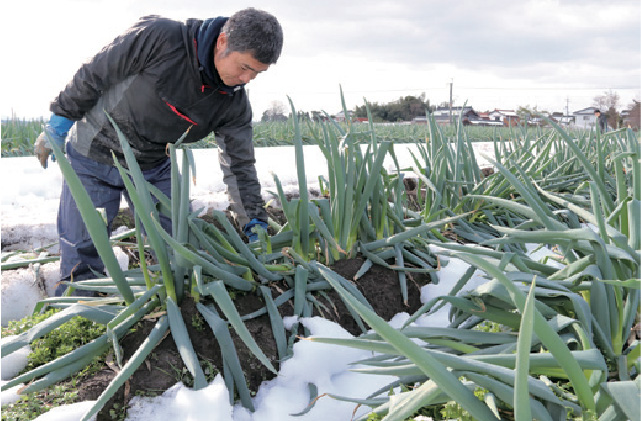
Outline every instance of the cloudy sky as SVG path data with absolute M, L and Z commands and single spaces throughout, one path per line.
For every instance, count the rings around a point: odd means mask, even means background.
M 613 90 L 621 97 L 621 109 L 641 97 L 641 2 L 637 0 L 536 0 L 530 1 L 488 0 L 484 1 L 408 0 L 327 0 L 319 1 L 297 0 L 246 1 L 162 0 L 16 0 L 3 3 L 3 23 L 0 27 L 3 62 L 0 81 L 0 116 L 5 117 L 14 113 L 19 117 L 49 116 L 48 104 L 66 84 L 80 65 L 140 17 L 147 14 L 157 14 L 178 19 L 226 16 L 241 8 L 252 6 L 269 11 L 278 17 L 284 29 L 285 45 L 280 61 L 248 85 L 256 119 L 276 100 L 286 105 L 290 96 L 298 111 L 324 110 L 335 114 L 341 107 L 339 90 L 342 85 L 348 109 L 369 102 L 385 103 L 406 95 L 419 95 L 424 92 L 433 105 L 448 101 L 451 87 L 455 106 L 466 102 L 477 110 L 512 109 L 527 105 L 549 111 L 575 111 L 593 104 L 594 97 Z

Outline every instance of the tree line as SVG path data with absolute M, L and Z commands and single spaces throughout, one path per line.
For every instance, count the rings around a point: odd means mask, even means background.
M 368 105 L 374 122 L 387 122 L 410 121 L 417 117 L 426 116 L 426 109 L 430 109 L 430 102 L 426 97 L 425 93 L 421 93 L 418 97 L 414 96 L 407 96 L 401 97 L 397 100 L 386 104 L 373 103 Z M 367 118 L 367 107 L 363 105 L 361 106 L 356 106 L 354 112 L 355 117 L 360 118 Z
M 409 96 L 399 97 L 399 99 L 385 104 L 380 104 L 376 102 L 368 104 L 374 122 L 389 122 L 410 121 L 415 117 L 426 115 L 426 109 L 430 109 L 430 102 L 426 97 L 425 93 L 422 93 L 418 96 Z M 279 101 L 273 101 L 269 109 L 265 110 L 262 115 L 261 121 L 265 122 L 270 121 L 286 121 L 285 106 Z M 353 108 L 351 118 L 367 118 L 367 107 L 363 105 Z M 319 111 L 310 113 L 301 113 L 306 117 L 314 119 L 322 118 L 323 116 Z
M 368 104 L 374 122 L 388 122 L 411 121 L 416 117 L 426 116 L 426 110 L 434 111 L 436 107 L 432 107 L 424 92 L 417 96 L 400 96 L 398 100 L 383 104 L 376 102 Z M 617 92 L 607 91 L 593 98 L 593 105 L 601 110 L 606 116 L 609 127 L 622 127 L 626 125 L 619 111 L 620 103 L 620 97 Z M 284 114 L 286 109 L 281 101 L 273 101 L 270 108 L 264 111 L 260 121 L 286 121 L 288 117 Z M 633 122 L 632 128 L 638 128 L 640 120 L 639 112 L 640 110 L 639 101 L 634 100 L 628 107 L 630 116 L 627 120 Z M 516 111 L 519 116 L 524 117 L 538 114 L 537 107 L 519 106 Z M 351 118 L 367 118 L 367 108 L 364 104 L 351 110 Z M 326 118 L 324 114 L 315 111 L 310 113 L 300 113 L 302 118 L 309 118 L 314 120 Z M 445 107 L 450 103 L 443 103 L 439 105 Z M 565 110 L 570 116 L 569 110 Z

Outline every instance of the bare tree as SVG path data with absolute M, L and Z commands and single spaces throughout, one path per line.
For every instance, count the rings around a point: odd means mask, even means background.
M 284 116 L 285 108 L 284 104 L 281 101 L 275 100 L 271 102 L 271 103 L 269 108 L 263 112 L 261 120 L 264 121 L 279 121 L 288 119 Z
M 623 123 L 627 126 L 638 131 L 641 126 L 641 101 L 633 99 L 633 103 L 628 106 L 629 112 L 628 119 Z
M 605 91 L 603 95 L 598 95 L 593 98 L 594 105 L 600 109 L 604 109 L 608 110 L 613 109 L 617 109 L 619 105 L 620 101 L 620 97 L 618 93 L 611 90 L 609 91 Z
M 274 115 L 275 114 L 279 114 L 284 115 L 285 111 L 285 106 L 281 101 L 277 100 L 271 102 L 270 110 L 272 110 Z

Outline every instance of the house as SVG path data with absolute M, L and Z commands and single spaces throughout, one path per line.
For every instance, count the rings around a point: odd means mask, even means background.
M 479 120 L 485 121 L 489 121 L 490 119 L 488 110 L 484 112 L 478 112 L 478 116 Z
M 600 108 L 594 107 L 588 107 L 581 110 L 573 112 L 574 120 L 575 127 L 579 128 L 590 129 L 595 127 L 596 119 L 594 112 Z
M 472 126 L 503 126 L 503 123 L 499 121 L 494 121 L 490 119 L 490 113 L 487 111 L 483 112 L 477 112 L 477 118 L 468 122 Z
M 438 106 L 432 113 L 437 124 L 442 125 L 447 125 L 451 122 L 456 122 L 460 115 L 461 116 L 463 125 L 470 125 L 472 121 L 478 120 L 478 115 L 471 106 L 460 106 L 449 108 L 451 107 L 442 107 Z
M 512 110 L 500 110 L 496 109 L 488 114 L 491 121 L 497 121 L 501 122 L 503 126 L 509 127 L 512 126 L 516 126 L 520 123 L 520 119 L 516 112 Z
M 341 112 L 336 113 L 334 117 L 333 117 L 335 121 L 339 122 L 343 122 L 346 121 L 345 114 L 345 112 L 343 111 L 339 111 Z M 353 114 L 353 111 L 349 110 L 348 109 L 347 114 L 348 118 L 351 118 Z
M 543 117 L 535 116 L 526 116 L 526 124 L 529 126 L 542 126 L 546 123 Z
M 354 112 L 348 109 L 347 114 L 348 118 L 353 122 L 368 122 L 368 121 L 367 117 L 356 117 L 354 116 Z M 345 122 L 346 120 L 344 111 L 340 111 L 333 117 L 335 121 L 340 122 Z
M 631 116 L 631 110 L 627 109 L 626 110 L 622 110 L 620 113 L 620 117 L 621 119 L 624 123 L 630 120 Z
M 572 116 L 566 115 L 562 112 L 553 112 L 550 116 L 550 118 L 561 125 L 567 126 L 574 125 L 575 120 L 575 116 Z

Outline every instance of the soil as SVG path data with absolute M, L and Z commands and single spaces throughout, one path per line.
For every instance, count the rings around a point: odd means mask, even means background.
M 407 273 L 408 285 L 408 302 L 404 303 L 401 294 L 397 272 L 375 264 L 360 279 L 352 280 L 364 261 L 361 256 L 352 259 L 340 260 L 329 268 L 355 284 L 379 316 L 388 321 L 399 312 L 413 313 L 420 308 L 420 287 L 427 283 L 429 278 L 425 276 L 418 277 L 415 273 Z M 99 413 L 97 420 L 112 420 L 110 412 L 116 402 L 120 408 L 126 407 L 132 397 L 138 395 L 158 395 L 181 380 L 190 386 L 190 375 L 182 361 L 172 336 L 168 333 L 146 360 L 125 383 Z M 203 367 L 215 370 L 210 377 L 223 368 L 220 348 L 211 330 L 197 310 L 193 299 L 187 296 L 181 304 L 181 310 L 191 341 Z M 313 314 L 334 321 L 354 335 L 360 334 L 361 330 L 336 292 L 327 290 L 326 297 L 315 295 L 316 299 L 326 305 L 315 308 Z M 231 328 L 230 330 L 250 391 L 255 392 L 263 381 L 270 380 L 274 376 L 249 350 Z M 265 315 L 244 321 L 259 347 L 278 370 L 278 354 L 269 317 Z M 119 371 L 116 365 L 109 362 L 97 373 L 78 382 L 78 400 L 96 400 Z M 145 319 L 137 324 L 120 342 L 123 349 L 123 363 L 129 359 L 146 338 L 155 324 L 156 319 Z M 236 294 L 234 302 L 238 312 L 242 315 L 251 313 L 265 306 L 263 299 L 254 293 Z M 293 300 L 278 307 L 282 317 L 293 315 Z M 287 287 L 274 282 L 270 287 L 275 300 Z M 277 209 L 270 209 L 271 218 L 282 218 Z

